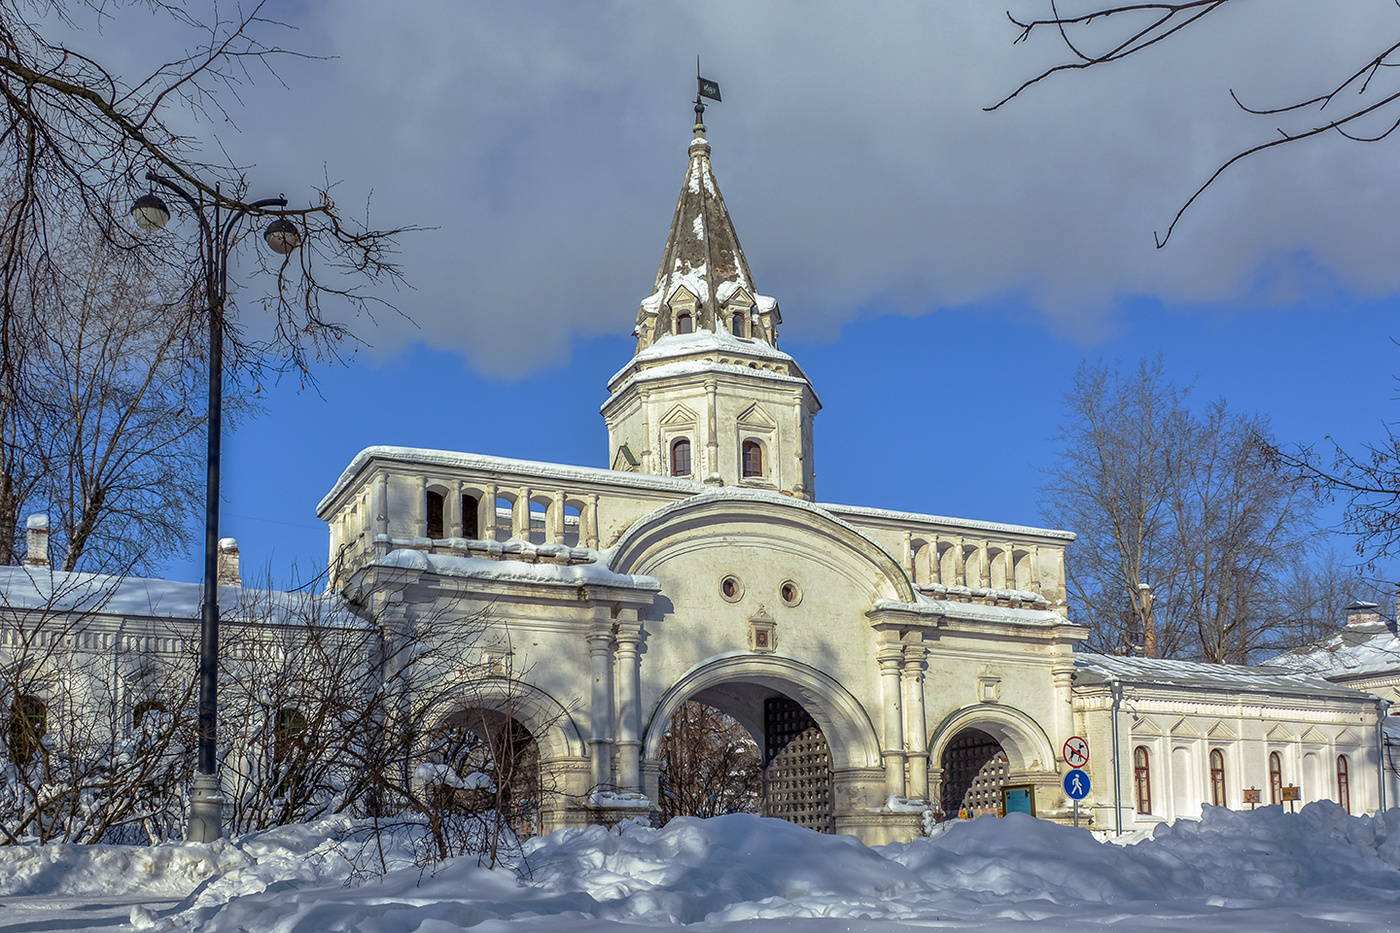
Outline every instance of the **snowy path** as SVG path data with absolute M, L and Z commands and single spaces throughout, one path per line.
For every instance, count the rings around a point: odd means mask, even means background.
M 1400 810 L 1378 818 L 1349 818 L 1334 805 L 1316 804 L 1293 816 L 1271 807 L 1247 814 L 1210 808 L 1201 822 L 1182 821 L 1130 846 L 1102 843 L 1086 833 L 1016 815 L 947 826 L 934 837 L 903 845 L 869 848 L 848 837 L 821 836 L 782 822 L 740 815 L 705 821 L 679 819 L 660 831 L 632 825 L 564 831 L 528 842 L 523 873 L 483 869 L 467 858 L 443 863 L 431 874 L 409 867 L 366 878 L 351 870 L 363 850 L 348 820 L 287 827 L 213 846 L 175 845 L 155 848 L 38 846 L 0 848 L 0 932 L 19 933 L 84 930 L 226 933 L 445 933 L 466 929 L 479 933 L 639 933 L 684 928 L 695 933 L 887 933 L 916 930 L 1070 933 L 1373 933 L 1400 928 Z

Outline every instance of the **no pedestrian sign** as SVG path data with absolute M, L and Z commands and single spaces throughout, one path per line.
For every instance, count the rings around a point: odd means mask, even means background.
M 1089 761 L 1089 748 L 1086 740 L 1078 736 L 1073 736 L 1065 742 L 1063 749 L 1063 758 L 1066 764 L 1075 769 L 1081 768 Z

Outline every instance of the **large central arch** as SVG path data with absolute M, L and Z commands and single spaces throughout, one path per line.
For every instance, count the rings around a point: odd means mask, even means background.
M 661 740 L 672 716 L 687 699 L 698 699 L 708 702 L 730 700 L 722 706 L 756 736 L 763 733 L 762 719 L 745 708 L 743 691 L 734 688 L 746 685 L 768 688 L 800 702 L 818 724 L 831 745 L 833 770 L 881 767 L 878 735 L 867 713 L 853 695 L 831 676 L 800 662 L 780 656 L 736 653 L 707 660 L 693 667 L 664 693 L 646 720 L 643 741 L 643 756 L 650 761 L 659 757 Z

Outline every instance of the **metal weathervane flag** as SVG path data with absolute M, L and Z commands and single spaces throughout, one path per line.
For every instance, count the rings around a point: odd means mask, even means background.
M 723 102 L 720 93 L 720 88 L 717 82 L 697 76 L 698 84 L 698 93 L 699 97 L 711 99 L 717 102 Z

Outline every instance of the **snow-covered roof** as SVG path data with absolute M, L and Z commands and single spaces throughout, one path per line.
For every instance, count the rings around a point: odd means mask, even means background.
M 1384 621 L 1350 626 L 1318 643 L 1288 652 L 1269 660 L 1271 665 L 1299 672 L 1314 674 L 1329 678 L 1344 678 L 1374 676 L 1392 673 L 1400 676 L 1400 640 Z
M 202 584 L 166 580 L 50 570 L 31 566 L 0 566 L 0 609 L 49 612 L 70 615 L 101 614 L 128 617 L 199 620 L 202 609 Z M 219 605 L 221 618 L 263 622 L 315 622 L 321 624 L 360 624 L 348 604 L 338 595 L 275 591 L 236 586 L 219 586 Z
M 1358 692 L 1334 684 L 1323 678 L 1266 665 L 1246 666 L 1175 660 L 1111 656 L 1084 652 L 1075 655 L 1079 684 L 1096 684 L 1117 681 L 1133 684 L 1311 696 L 1359 696 Z

